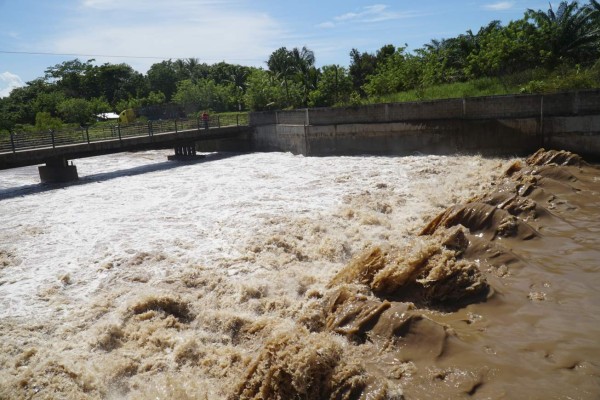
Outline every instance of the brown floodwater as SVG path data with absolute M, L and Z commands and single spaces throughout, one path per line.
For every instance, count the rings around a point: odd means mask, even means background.
M 35 184 L 10 193 L 0 204 L 0 399 L 540 399 L 600 399 L 600 170 L 568 152 L 541 151 L 526 159 L 511 160 L 464 156 L 354 157 L 307 158 L 278 153 L 245 155 L 162 169 L 163 152 L 147 152 L 107 156 L 89 164 L 95 174 L 98 165 L 131 168 L 122 174 L 109 171 L 70 187 L 38 188 Z M 22 169 L 15 176 L 0 172 L 0 187 L 9 180 L 37 179 L 37 171 Z M 142 173 L 132 173 L 152 162 L 158 165 Z
M 600 399 L 600 183 L 599 170 L 570 153 L 540 151 L 523 162 L 517 161 L 493 184 L 494 190 L 477 196 L 464 204 L 451 207 L 432 220 L 412 244 L 392 255 L 374 247 L 353 261 L 330 281 L 328 294 L 313 302 L 300 322 L 303 328 L 272 339 L 251 367 L 231 398 L 338 398 L 387 399 L 465 398 Z M 338 334 L 348 341 L 339 343 Z

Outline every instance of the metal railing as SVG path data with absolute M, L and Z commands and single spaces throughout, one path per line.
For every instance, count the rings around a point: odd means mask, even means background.
M 123 140 L 124 138 L 150 136 L 166 133 L 197 130 L 200 134 L 206 129 L 236 126 L 248 126 L 248 114 L 239 114 L 235 115 L 222 115 L 210 116 L 207 122 L 200 118 L 192 119 L 182 119 L 149 121 L 145 123 L 137 123 L 126 125 L 117 124 L 113 125 L 94 126 L 63 130 L 52 130 L 37 132 L 12 132 L 0 136 L 0 153 L 12 152 L 42 148 L 55 147 L 74 144 L 88 143 L 111 140 Z

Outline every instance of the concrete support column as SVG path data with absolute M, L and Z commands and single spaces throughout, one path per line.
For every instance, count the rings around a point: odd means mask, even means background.
M 59 157 L 47 160 L 45 166 L 39 166 L 38 170 L 40 177 L 41 183 L 59 183 L 79 180 L 78 179 L 78 175 L 76 165 L 69 165 L 67 159 L 63 157 Z
M 175 146 L 174 149 L 175 154 L 168 156 L 168 160 L 182 161 L 193 160 L 204 157 L 201 155 L 196 155 L 196 147 L 194 142 L 190 143 L 179 145 Z

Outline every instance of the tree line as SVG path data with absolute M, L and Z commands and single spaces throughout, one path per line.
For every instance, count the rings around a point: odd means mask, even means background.
M 75 59 L 47 68 L 43 76 L 11 91 L 10 96 L 0 99 L 0 130 L 57 128 L 66 123 L 84 125 L 93 122 L 96 114 L 175 102 L 188 116 L 203 110 L 218 112 L 332 106 L 373 102 L 397 99 L 396 93 L 412 92 L 417 100 L 430 87 L 472 83 L 480 89 L 537 92 L 594 87 L 600 87 L 600 3 L 596 0 L 583 4 L 576 1 L 562 1 L 555 10 L 550 4 L 549 10 L 527 10 L 521 18 L 504 25 L 499 21 L 492 21 L 475 32 L 469 30 L 455 37 L 432 40 L 419 49 L 407 52 L 407 46 L 384 45 L 375 52 L 362 52 L 357 49 L 351 49 L 349 66 L 331 65 L 315 67 L 315 53 L 306 47 L 289 49 L 282 47 L 274 51 L 266 61 L 265 69 L 222 62 L 210 65 L 193 58 L 161 61 L 152 65 L 146 74 L 139 73 L 125 63 L 94 65 L 94 60 L 82 61 Z M 448 95 L 460 96 L 465 94 L 455 91 Z

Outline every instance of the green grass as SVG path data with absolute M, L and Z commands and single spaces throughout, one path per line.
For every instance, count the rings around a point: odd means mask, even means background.
M 406 102 L 441 99 L 458 98 L 526 93 L 549 93 L 572 90 L 600 88 L 600 59 L 594 66 L 587 68 L 580 68 L 576 66 L 558 68 L 553 71 L 541 69 L 528 70 L 499 78 L 478 78 L 470 81 L 436 85 L 382 96 L 373 97 L 362 101 L 361 104 L 367 104 L 391 102 Z
M 482 78 L 466 82 L 460 82 L 436 85 L 419 89 L 415 89 L 384 96 L 369 99 L 369 103 L 392 102 L 407 102 L 429 100 L 455 98 L 475 97 L 480 96 L 501 95 L 515 93 L 519 93 L 520 87 L 517 85 L 509 85 L 497 78 Z

